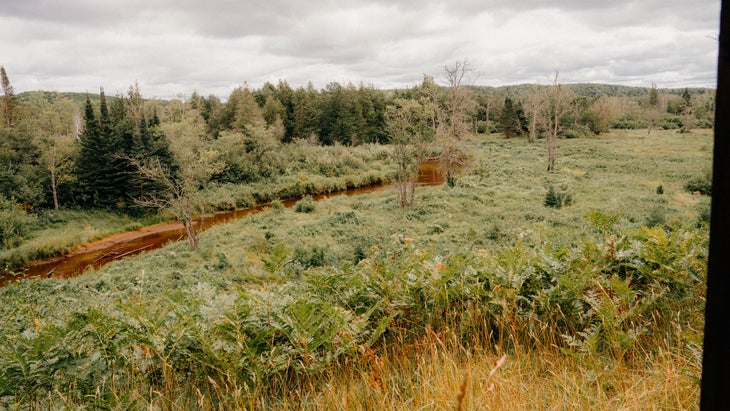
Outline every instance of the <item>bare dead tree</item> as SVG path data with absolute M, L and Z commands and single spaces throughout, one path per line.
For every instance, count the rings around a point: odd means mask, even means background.
M 460 143 L 468 132 L 468 117 L 474 102 L 466 82 L 473 69 L 466 59 L 444 67 L 446 78 L 448 82 L 448 86 L 442 110 L 440 110 L 441 115 L 436 128 L 436 137 L 441 147 L 441 159 L 445 172 L 447 185 L 454 186 L 457 170 L 465 165 L 468 157 L 462 148 Z
M 550 86 L 544 89 L 541 99 L 540 111 L 538 117 L 545 132 L 548 161 L 547 171 L 550 172 L 554 170 L 557 145 L 557 140 L 562 131 L 562 126 L 561 122 L 568 109 L 568 95 L 566 90 L 559 82 L 559 73 L 556 71 Z
M 528 141 L 533 142 L 537 140 L 537 127 L 539 122 L 540 112 L 543 98 L 540 85 L 533 86 L 530 94 L 525 102 L 525 106 L 529 114 L 530 118 Z

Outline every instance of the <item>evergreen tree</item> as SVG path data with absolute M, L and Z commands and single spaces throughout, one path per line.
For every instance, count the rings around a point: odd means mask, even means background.
M 357 90 L 351 84 L 346 87 L 344 87 L 338 83 L 334 82 L 327 85 L 320 101 L 320 106 L 321 114 L 320 118 L 319 135 L 321 143 L 326 145 L 330 145 L 338 142 L 344 145 L 351 145 L 359 140 L 360 132 L 364 125 L 364 121 L 362 113 L 362 108 L 359 104 Z
M 280 80 L 277 86 L 275 95 L 284 108 L 282 119 L 285 130 L 285 133 L 283 141 L 287 142 L 291 141 L 294 136 L 295 124 L 294 92 L 293 90 L 286 81 Z
M 652 83 L 652 85 L 649 94 L 649 98 L 648 102 L 651 107 L 657 108 L 659 105 L 659 94 L 656 85 L 656 83 Z
M 300 87 L 294 92 L 293 101 L 293 122 L 294 124 L 292 134 L 293 138 L 308 138 L 312 135 L 317 133 L 318 129 L 317 125 L 320 114 L 317 109 L 319 94 L 313 87 L 310 81 L 307 89 Z
M 99 118 L 96 117 L 88 95 L 86 100 L 84 112 L 85 128 L 80 137 L 81 148 L 76 168 L 76 173 L 81 194 L 79 199 L 82 205 L 89 207 L 113 208 L 124 209 L 131 203 L 130 191 L 133 187 L 132 178 L 133 168 L 129 161 L 129 156 L 142 146 L 135 144 L 135 125 L 130 116 L 120 112 L 117 104 L 114 117 L 110 114 L 103 89 L 100 92 Z M 116 118 L 116 123 L 111 120 Z
M 506 97 L 500 118 L 500 129 L 506 138 L 511 138 L 522 134 L 523 128 L 524 114 L 522 112 L 521 106 L 514 104 L 510 97 Z
M 681 131 L 687 133 L 691 132 L 691 131 L 694 126 L 695 121 L 691 95 L 690 94 L 687 88 L 685 88 L 682 97 L 681 116 L 682 114 L 682 126 Z
M 263 123 L 263 116 L 260 108 L 254 96 L 246 85 L 234 89 L 223 108 L 221 123 L 222 129 L 230 129 L 246 133 L 247 128 Z
M 15 111 L 17 103 L 13 88 L 9 80 L 6 72 L 4 66 L 0 66 L 0 82 L 3 90 L 2 103 L 2 112 L 3 118 L 2 125 L 6 127 L 11 127 L 15 120 Z

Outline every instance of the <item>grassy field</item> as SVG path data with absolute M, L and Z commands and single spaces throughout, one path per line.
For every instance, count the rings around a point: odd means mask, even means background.
M 21 281 L 0 290 L 0 408 L 75 406 L 144 409 L 688 409 L 698 409 L 709 197 L 686 191 L 687 182 L 706 174 L 712 155 L 711 131 L 698 131 L 691 134 L 618 132 L 592 139 L 560 140 L 555 173 L 546 173 L 545 149 L 541 144 L 492 136 L 468 142 L 475 159 L 453 187 L 418 188 L 415 207 L 399 208 L 393 191 L 385 190 L 361 196 L 338 196 L 315 203 L 304 200 L 292 209 L 275 205 L 266 211 L 208 230 L 194 253 L 183 242 L 108 265 L 73 279 Z M 544 206 L 550 186 L 569 203 L 558 208 Z

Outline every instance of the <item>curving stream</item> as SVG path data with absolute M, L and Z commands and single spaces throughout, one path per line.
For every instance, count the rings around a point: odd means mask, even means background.
M 118 234 L 80 246 L 65 255 L 31 263 L 14 275 L 0 273 L 0 286 L 19 279 L 34 278 L 69 278 L 80 274 L 87 269 L 100 267 L 109 262 L 161 247 L 171 242 L 185 240 L 185 233 L 181 223 L 164 223 L 132 231 Z M 203 230 L 219 224 L 242 218 L 250 214 L 260 212 L 270 206 L 258 206 L 251 208 L 217 213 L 203 220 Z M 419 170 L 418 181 L 419 186 L 443 184 L 444 180 L 438 161 L 429 161 L 422 164 Z M 353 196 L 391 188 L 391 184 L 380 185 L 349 189 L 341 192 L 321 195 L 314 197 L 315 201 L 339 195 Z M 291 207 L 301 198 L 294 198 L 283 201 L 285 207 Z

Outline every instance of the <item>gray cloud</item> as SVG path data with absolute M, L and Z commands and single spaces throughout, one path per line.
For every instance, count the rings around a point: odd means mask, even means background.
M 310 79 L 318 89 L 333 81 L 372 84 L 381 88 L 413 86 L 426 72 L 441 81 L 444 65 L 467 57 L 478 71 L 478 84 L 497 85 L 544 81 L 557 69 L 564 81 L 648 85 L 656 81 L 660 87 L 715 86 L 717 43 L 711 37 L 719 31 L 719 3 L 715 0 L 618 1 L 464 0 L 448 2 L 437 0 L 316 1 L 274 0 L 243 1 L 137 0 L 102 2 L 95 0 L 4 0 L 0 13 L 0 57 L 17 91 L 37 89 L 84 91 L 104 86 L 108 92 L 123 92 L 137 79 L 146 95 L 164 97 L 196 91 L 225 97 L 235 86 L 247 82 L 256 88 L 266 81 L 285 79 L 293 86 L 305 85 Z

